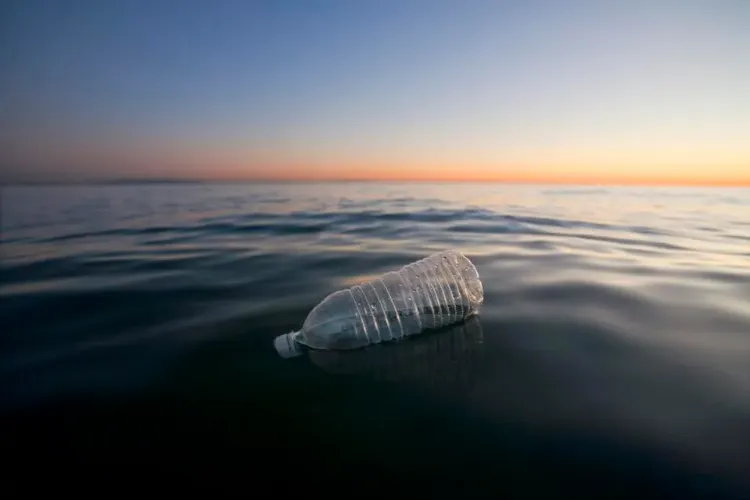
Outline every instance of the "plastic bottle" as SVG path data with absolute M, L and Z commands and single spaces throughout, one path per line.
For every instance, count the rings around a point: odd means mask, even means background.
M 321 350 L 336 350 L 353 349 L 383 342 L 394 341 L 432 329 L 437 329 L 460 322 L 477 313 L 483 301 L 483 287 L 476 268 L 466 256 L 455 250 L 448 250 L 431 255 L 373 280 L 331 293 L 308 314 L 301 330 L 278 336 L 273 343 L 280 356 L 287 358 L 302 354 L 305 348 Z

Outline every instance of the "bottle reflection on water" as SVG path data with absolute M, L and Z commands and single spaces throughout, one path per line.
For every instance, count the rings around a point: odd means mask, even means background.
M 313 364 L 328 373 L 335 375 L 363 376 L 372 379 L 399 383 L 441 393 L 464 394 L 473 386 L 476 369 L 482 352 L 483 342 L 483 333 L 479 317 L 475 315 L 460 324 L 424 335 L 393 344 L 380 344 L 353 351 L 315 350 L 308 351 L 309 358 Z

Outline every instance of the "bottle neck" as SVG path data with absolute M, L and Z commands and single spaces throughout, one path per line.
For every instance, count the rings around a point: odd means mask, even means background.
M 290 358 L 302 355 L 303 351 L 301 344 L 297 340 L 297 338 L 300 334 L 299 330 L 295 332 L 292 332 L 278 336 L 274 341 L 274 346 L 279 355 L 284 358 Z

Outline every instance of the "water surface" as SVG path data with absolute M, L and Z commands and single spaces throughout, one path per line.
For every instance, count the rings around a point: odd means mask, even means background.
M 371 485 L 389 478 L 409 480 L 422 489 L 488 492 L 495 496 L 655 495 L 661 498 L 743 498 L 750 486 L 750 189 L 610 188 L 512 185 L 332 183 L 328 184 L 219 184 L 15 187 L 2 188 L 1 379 L 5 439 L 20 469 L 40 471 L 71 465 L 123 472 L 134 481 L 129 463 L 151 471 L 175 467 L 179 484 L 201 480 L 208 471 L 222 475 L 221 485 L 242 485 L 249 473 L 257 485 L 268 471 L 294 470 L 294 477 L 362 477 Z M 450 247 L 462 250 L 476 265 L 484 282 L 485 302 L 478 320 L 410 342 L 352 353 L 319 353 L 291 360 L 280 359 L 271 347 L 274 336 L 299 328 L 309 310 L 328 293 Z

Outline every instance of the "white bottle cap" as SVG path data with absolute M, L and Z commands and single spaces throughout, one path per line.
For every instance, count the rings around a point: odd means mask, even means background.
M 274 346 L 280 356 L 284 358 L 292 358 L 301 355 L 303 351 L 294 339 L 295 335 L 299 332 L 292 332 L 276 337 L 274 341 Z

